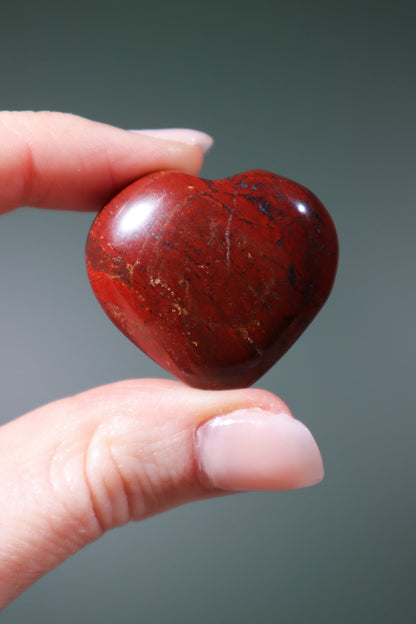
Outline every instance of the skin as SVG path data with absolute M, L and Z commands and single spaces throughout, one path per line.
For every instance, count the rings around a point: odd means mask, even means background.
M 108 530 L 134 520 L 139 520 L 181 504 L 244 489 L 285 489 L 310 485 L 322 479 L 319 451 L 306 428 L 293 418 L 284 403 L 275 395 L 259 389 L 213 392 L 195 390 L 176 382 L 146 379 L 120 382 L 87 391 L 42 407 L 0 428 L 0 610 L 43 575 Z M 2 112 L 0 116 L 0 214 L 24 206 L 69 210 L 98 210 L 124 186 L 141 176 L 154 171 L 170 168 L 197 175 L 203 163 L 203 151 L 195 141 L 182 142 L 185 135 L 163 132 L 154 136 L 119 129 L 66 114 L 43 112 Z M 307 448 L 294 442 L 295 460 L 290 453 L 278 465 L 266 464 L 260 477 L 248 466 L 238 472 L 223 469 L 224 458 L 215 455 L 215 437 L 202 449 L 195 441 L 199 424 L 236 412 L 243 420 L 260 408 L 267 415 L 280 415 L 276 427 L 276 457 L 279 453 L 279 441 L 295 440 L 300 431 L 315 456 L 309 463 L 304 460 Z M 244 435 L 250 422 L 240 428 Z

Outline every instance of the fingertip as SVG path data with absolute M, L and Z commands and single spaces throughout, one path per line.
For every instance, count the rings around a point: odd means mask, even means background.
M 179 164 L 180 166 L 174 164 L 167 169 L 177 170 L 187 174 L 196 176 L 199 175 L 204 163 L 204 152 L 202 146 L 195 144 L 187 144 L 173 141 L 169 141 L 169 148 L 173 163 Z M 163 140 L 164 144 L 168 141 Z

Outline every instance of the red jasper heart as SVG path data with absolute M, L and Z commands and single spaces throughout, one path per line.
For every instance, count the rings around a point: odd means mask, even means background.
M 149 175 L 133 183 L 116 196 L 97 216 L 89 233 L 86 250 L 88 275 L 94 292 L 104 310 L 117 327 L 141 349 L 168 371 L 191 386 L 208 389 L 227 389 L 251 385 L 289 349 L 315 316 L 328 297 L 335 278 L 338 254 L 337 236 L 332 220 L 319 200 L 308 190 L 292 181 L 265 171 L 252 171 L 219 181 L 211 181 L 177 172 L 166 171 Z

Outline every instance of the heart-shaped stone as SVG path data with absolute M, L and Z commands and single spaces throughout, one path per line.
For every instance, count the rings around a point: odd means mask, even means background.
M 265 171 L 252 171 L 217 181 L 210 181 L 177 172 L 166 171 L 149 175 L 133 183 L 116 196 L 97 216 L 89 233 L 86 252 L 88 274 L 93 290 L 105 312 L 121 331 L 154 360 L 172 374 L 192 386 L 207 389 L 227 389 L 251 385 L 287 351 L 309 324 L 329 296 L 335 277 L 338 255 L 337 235 L 332 220 L 319 200 L 307 189 L 292 181 Z

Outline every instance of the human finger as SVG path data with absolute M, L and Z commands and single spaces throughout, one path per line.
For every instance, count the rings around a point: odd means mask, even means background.
M 203 391 L 190 388 L 177 382 L 156 380 L 118 382 L 47 405 L 0 428 L 0 608 L 5 605 L 41 576 L 108 530 L 134 520 L 139 520 L 187 502 L 244 490 L 282 490 L 313 485 L 323 478 L 322 460 L 317 445 L 308 429 L 293 417 L 285 404 L 271 393 L 256 389 L 225 391 Z
M 0 113 L 0 214 L 21 206 L 77 210 L 98 210 L 116 193 L 135 179 L 154 171 L 166 169 L 173 169 L 196 175 L 202 166 L 203 154 L 212 144 L 212 139 L 204 133 L 192 130 L 178 129 L 128 131 L 70 114 L 52 112 L 4 111 Z

